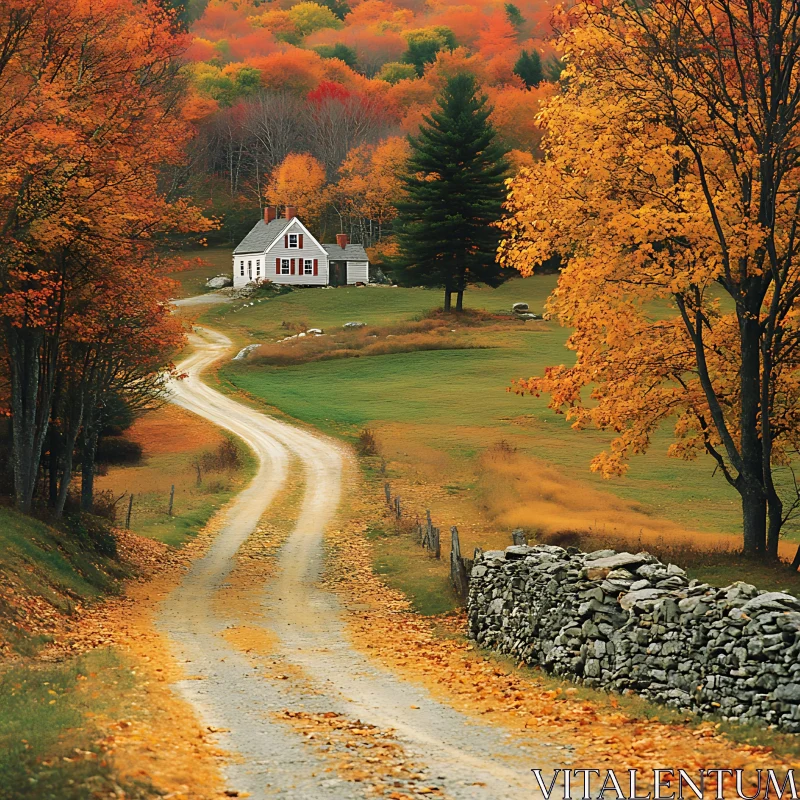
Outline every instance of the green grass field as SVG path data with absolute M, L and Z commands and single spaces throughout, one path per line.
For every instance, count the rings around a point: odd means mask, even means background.
M 206 264 L 200 267 L 196 266 L 188 270 L 168 273 L 168 276 L 178 282 L 179 287 L 176 297 L 187 297 L 199 295 L 209 291 L 205 285 L 207 280 L 220 274 L 229 274 L 232 267 L 231 254 L 229 250 L 209 248 L 199 248 L 182 252 L 181 256 L 188 260 L 195 261 L 201 258 Z
M 695 529 L 731 533 L 739 531 L 738 497 L 718 476 L 712 478 L 713 466 L 709 461 L 682 462 L 665 456 L 671 433 L 666 429 L 657 436 L 649 453 L 634 460 L 627 477 L 606 481 L 589 472 L 589 460 L 609 442 L 609 436 L 596 431 L 577 432 L 546 407 L 546 399 L 516 396 L 506 390 L 513 379 L 539 373 L 547 366 L 570 361 L 572 354 L 565 349 L 566 331 L 554 322 L 530 322 L 519 330 L 487 333 L 483 340 L 493 349 L 443 350 L 335 360 L 283 367 L 228 364 L 220 370 L 222 380 L 301 420 L 333 433 L 350 436 L 364 427 L 396 422 L 427 430 L 427 443 L 456 457 L 473 458 L 494 440 L 505 439 L 537 459 L 556 466 L 565 474 L 632 502 L 645 513 L 666 518 Z M 288 333 L 283 323 L 316 326 L 332 333 L 347 321 L 360 320 L 373 327 L 415 318 L 440 305 L 439 291 L 396 288 L 304 289 L 250 306 L 240 304 L 213 308 L 202 319 L 229 333 L 238 345 L 279 339 Z M 466 295 L 467 307 L 495 311 L 508 310 L 513 302 L 527 301 L 533 311 L 541 311 L 556 282 L 555 275 L 510 281 L 498 289 L 471 289 Z

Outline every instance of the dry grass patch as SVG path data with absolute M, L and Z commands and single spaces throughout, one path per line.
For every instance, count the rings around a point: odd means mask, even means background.
M 322 335 L 295 336 L 311 328 L 306 320 L 282 322 L 282 327 L 296 337 L 271 344 L 262 344 L 248 361 L 252 365 L 287 366 L 334 359 L 385 355 L 436 350 L 481 349 L 499 346 L 495 340 L 490 342 L 481 334 L 520 329 L 524 322 L 513 317 L 472 310 L 457 314 L 447 314 L 437 310 L 420 319 L 400 322 L 378 327 L 329 331 Z

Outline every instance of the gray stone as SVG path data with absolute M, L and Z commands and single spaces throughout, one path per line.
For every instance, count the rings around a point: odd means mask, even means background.
M 652 588 L 629 592 L 620 598 L 620 606 L 625 610 L 631 610 L 634 606 L 648 602 L 653 602 L 663 595 L 665 591 Z
M 585 675 L 589 677 L 599 677 L 601 673 L 600 661 L 595 658 L 593 659 L 588 659 L 585 666 L 584 671 Z
M 206 288 L 214 290 L 221 289 L 233 286 L 233 279 L 229 276 L 221 275 L 209 279 L 206 283 Z
M 585 567 L 586 576 L 591 580 L 595 580 L 607 577 L 612 570 L 628 567 L 641 565 L 642 561 L 640 557 L 632 554 L 623 552 L 610 556 L 595 558 L 587 561 Z
M 529 304 L 525 302 L 517 302 L 512 305 L 512 312 L 517 313 L 529 312 Z
M 362 322 L 355 321 L 344 323 L 343 329 L 349 330 L 358 329 L 366 327 L 366 323 Z
M 774 699 L 787 702 L 796 703 L 800 703 L 800 684 L 794 683 L 778 685 L 773 694 Z
M 749 600 L 742 606 L 742 610 L 752 615 L 755 613 L 766 610 L 791 610 L 795 611 L 800 610 L 800 600 L 788 594 L 781 592 L 766 592 Z
M 521 559 L 531 554 L 535 549 L 526 545 L 513 545 L 506 548 L 505 553 L 507 559 Z

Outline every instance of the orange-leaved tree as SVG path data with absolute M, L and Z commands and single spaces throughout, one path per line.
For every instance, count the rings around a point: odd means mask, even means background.
M 381 241 L 388 224 L 397 217 L 397 205 L 402 193 L 401 176 L 404 170 L 410 151 L 407 139 L 393 135 L 378 144 L 366 144 L 355 147 L 348 154 L 339 171 L 341 176 L 332 193 L 334 204 L 339 215 L 342 227 L 348 227 L 351 234 L 357 234 L 358 240 L 369 246 Z
M 596 457 L 591 467 L 607 476 L 624 472 L 629 456 L 646 451 L 657 427 L 674 425 L 672 455 L 688 459 L 704 452 L 741 497 L 744 552 L 777 557 L 780 528 L 797 505 L 796 491 L 782 493 L 775 473 L 790 466 L 800 441 L 800 331 L 797 305 L 800 289 L 800 4 L 745 0 L 658 0 L 626 3 L 599 0 L 580 3 L 570 10 L 562 43 L 568 64 L 563 94 L 551 100 L 542 117 L 547 127 L 546 161 L 522 173 L 510 186 L 501 262 L 526 274 L 556 253 L 565 263 L 550 307 L 572 331 L 569 341 L 576 363 L 552 367 L 543 376 L 518 382 L 518 391 L 550 394 L 552 407 L 567 414 L 577 427 L 592 424 L 616 434 L 609 450 Z
M 326 202 L 325 187 L 326 183 L 324 166 L 317 159 L 307 153 L 290 153 L 270 174 L 266 192 L 267 204 L 278 206 L 295 206 L 301 218 L 317 220 Z
M 186 231 L 208 226 L 199 213 L 184 201 L 169 201 L 160 185 L 161 167 L 181 160 L 190 129 L 182 116 L 182 85 L 178 60 L 186 41 L 177 33 L 174 15 L 152 0 L 10 0 L 0 5 L 0 197 L 0 344 L 7 366 L 12 424 L 12 467 L 18 508 L 30 510 L 65 363 L 82 357 L 89 319 L 75 300 L 103 281 L 129 281 L 156 236 L 162 231 Z M 85 410 L 77 409 L 67 425 L 71 435 Z

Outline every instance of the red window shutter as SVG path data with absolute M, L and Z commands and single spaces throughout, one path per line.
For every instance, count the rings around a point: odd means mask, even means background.
M 318 274 L 318 259 L 314 259 L 313 262 L 313 273 L 316 277 Z
M 293 258 L 290 263 L 291 274 L 294 275 L 295 273 L 295 259 Z
M 288 249 L 289 245 L 289 238 L 287 233 L 284 238 L 284 244 L 286 249 Z
M 301 233 L 298 238 L 299 248 L 302 249 L 303 247 L 303 234 Z
M 276 258 L 276 274 L 279 275 L 281 274 L 281 260 L 280 258 Z

